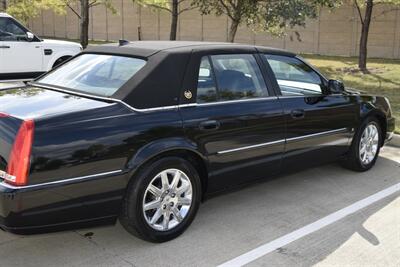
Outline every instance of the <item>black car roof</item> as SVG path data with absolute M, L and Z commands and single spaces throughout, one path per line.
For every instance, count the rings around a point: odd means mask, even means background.
M 233 49 L 246 49 L 253 50 L 255 48 L 261 52 L 274 54 L 278 54 L 290 56 L 294 56 L 296 54 L 283 50 L 274 48 L 244 44 L 233 43 L 217 42 L 184 41 L 135 41 L 122 45 L 122 46 L 117 43 L 104 44 L 104 45 L 89 46 L 84 52 L 87 53 L 115 54 L 135 56 L 147 58 L 161 51 L 172 53 L 179 53 L 190 52 L 196 49 L 206 50 L 209 49 L 222 49 L 226 48 Z

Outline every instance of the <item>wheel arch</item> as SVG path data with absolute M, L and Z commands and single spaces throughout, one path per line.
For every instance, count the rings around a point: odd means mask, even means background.
M 365 119 L 373 117 L 377 119 L 379 123 L 381 130 L 382 138 L 381 142 L 381 146 L 383 146 L 385 140 L 387 128 L 387 119 L 385 113 L 384 113 L 378 109 L 374 108 L 375 109 L 369 109 L 369 110 L 362 113 L 361 116 L 361 120 L 360 125 Z
M 53 67 L 56 61 L 60 59 L 61 58 L 70 58 L 75 57 L 73 56 L 77 54 L 78 53 L 73 51 L 67 50 L 64 51 L 55 53 L 55 54 L 51 56 L 51 59 L 47 59 L 49 60 L 45 63 L 46 71 L 50 71 Z
M 138 150 L 132 158 L 128 162 L 127 167 L 130 171 L 130 182 L 138 171 L 155 161 L 164 157 L 173 156 L 179 157 L 189 161 L 194 166 L 198 172 L 200 177 L 202 189 L 202 198 L 204 198 L 208 185 L 208 161 L 206 156 L 199 152 L 196 145 L 188 140 L 177 138 L 170 139 L 165 139 L 150 143 Z
M 53 63 L 51 67 L 51 68 L 55 68 L 57 66 L 55 65 L 59 60 L 63 60 L 60 62 L 62 63 L 67 60 L 73 57 L 71 56 L 73 55 L 63 55 L 65 56 L 58 57 Z

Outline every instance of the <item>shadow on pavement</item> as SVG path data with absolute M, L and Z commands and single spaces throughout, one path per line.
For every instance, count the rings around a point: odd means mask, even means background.
M 318 167 L 283 176 L 233 192 L 210 199 L 203 204 L 193 224 L 181 237 L 167 243 L 155 244 L 144 242 L 129 235 L 120 225 L 114 226 L 24 237 L 4 233 L 0 233 L 0 253 L 1 265 L 42 266 L 66 265 L 71 266 L 161 266 L 214 266 L 231 259 L 259 246 L 300 228 L 366 197 L 400 182 L 400 156 L 399 151 L 390 149 L 384 152 L 373 169 L 365 173 L 358 173 L 346 170 L 335 164 Z M 319 263 L 343 245 L 356 233 L 374 247 L 379 247 L 381 243 L 380 236 L 363 224 L 400 195 L 396 194 L 380 201 L 325 228 L 261 258 L 250 264 L 267 266 L 310 265 Z

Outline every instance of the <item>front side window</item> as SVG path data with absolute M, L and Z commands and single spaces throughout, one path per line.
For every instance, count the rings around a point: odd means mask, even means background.
M 136 58 L 110 55 L 83 54 L 75 58 L 53 71 L 37 81 L 39 83 L 63 87 L 84 93 L 105 96 L 111 96 L 129 80 L 138 71 L 146 64 L 145 60 Z
M 263 55 L 268 62 L 273 71 L 283 95 L 292 96 L 301 95 L 299 96 L 308 95 L 321 95 L 323 86 L 321 78 L 315 71 L 306 64 L 297 58 L 277 55 Z
M 202 58 L 199 73 L 197 99 L 198 103 L 247 99 L 268 96 L 267 89 L 261 73 L 261 71 L 253 55 L 249 54 L 228 54 L 226 55 L 214 55 Z
M 25 40 L 26 42 L 26 34 L 25 30 L 16 23 L 13 19 L 5 17 L 0 17 L 0 41 L 18 41 Z

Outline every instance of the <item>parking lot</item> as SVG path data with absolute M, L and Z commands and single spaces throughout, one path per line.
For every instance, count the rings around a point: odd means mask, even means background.
M 158 244 L 147 243 L 131 236 L 119 225 L 48 234 L 28 236 L 18 236 L 0 231 L 0 266 L 161 266 L 214 266 L 222 264 L 228 265 L 271 266 L 400 266 L 400 157 L 399 148 L 385 147 L 375 167 L 367 173 L 356 173 L 343 169 L 337 164 L 331 164 L 280 177 L 233 192 L 210 199 L 203 204 L 193 224 L 181 237 L 168 243 Z M 334 213 L 343 209 L 348 212 L 347 216 Z M 321 217 L 326 226 L 321 225 Z M 369 203 L 365 204 L 366 197 Z

